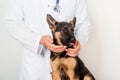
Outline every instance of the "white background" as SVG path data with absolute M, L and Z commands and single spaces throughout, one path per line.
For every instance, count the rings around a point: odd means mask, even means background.
M 82 48 L 80 56 L 86 65 L 96 77 L 96 80 L 120 80 L 120 0 L 86 0 L 88 8 L 88 12 L 91 20 L 92 26 L 91 35 L 90 33 L 90 38 L 86 45 Z M 18 80 L 19 74 L 20 66 L 22 55 L 22 49 L 20 44 L 19 44 L 13 39 L 9 36 L 6 28 L 4 22 L 3 18 L 4 18 L 7 5 L 8 5 L 8 0 L 0 0 L 0 80 Z

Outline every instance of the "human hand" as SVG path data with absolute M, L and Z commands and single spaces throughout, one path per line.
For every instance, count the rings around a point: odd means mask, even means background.
M 67 53 L 67 55 L 74 57 L 77 56 L 80 50 L 80 45 L 79 41 L 76 41 L 74 46 L 72 47 L 74 48 L 70 48 L 66 49 Z
M 58 45 L 53 44 L 53 42 L 52 38 L 48 35 L 45 35 L 41 37 L 40 44 L 41 44 L 45 45 L 48 49 L 56 53 L 58 53 L 63 52 L 66 48 L 66 46 Z

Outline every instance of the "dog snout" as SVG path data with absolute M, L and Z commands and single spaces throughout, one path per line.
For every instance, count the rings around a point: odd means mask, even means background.
M 70 40 L 71 43 L 75 43 L 76 40 L 73 36 Z

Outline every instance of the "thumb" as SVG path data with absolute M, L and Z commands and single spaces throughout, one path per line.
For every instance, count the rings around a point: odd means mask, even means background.
M 47 40 L 51 43 L 53 43 L 53 39 L 49 36 L 47 36 Z

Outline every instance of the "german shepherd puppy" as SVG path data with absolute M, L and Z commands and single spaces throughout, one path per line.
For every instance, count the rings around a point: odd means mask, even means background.
M 94 76 L 90 73 L 90 72 L 85 66 L 81 59 L 77 56 L 75 57 L 71 57 L 66 54 L 66 51 L 64 51 L 60 53 L 56 53 L 51 51 L 51 60 L 52 72 L 53 70 L 52 75 L 52 80 L 95 80 Z M 75 45 L 76 40 L 74 36 L 74 29 L 76 21 L 76 20 L 75 16 L 74 19 L 68 23 L 66 22 L 58 22 L 49 14 L 47 14 L 47 21 L 49 25 L 50 30 L 51 29 L 53 36 L 54 44 L 59 45 L 64 45 L 68 47 L 66 48 L 73 48 L 74 43 Z

